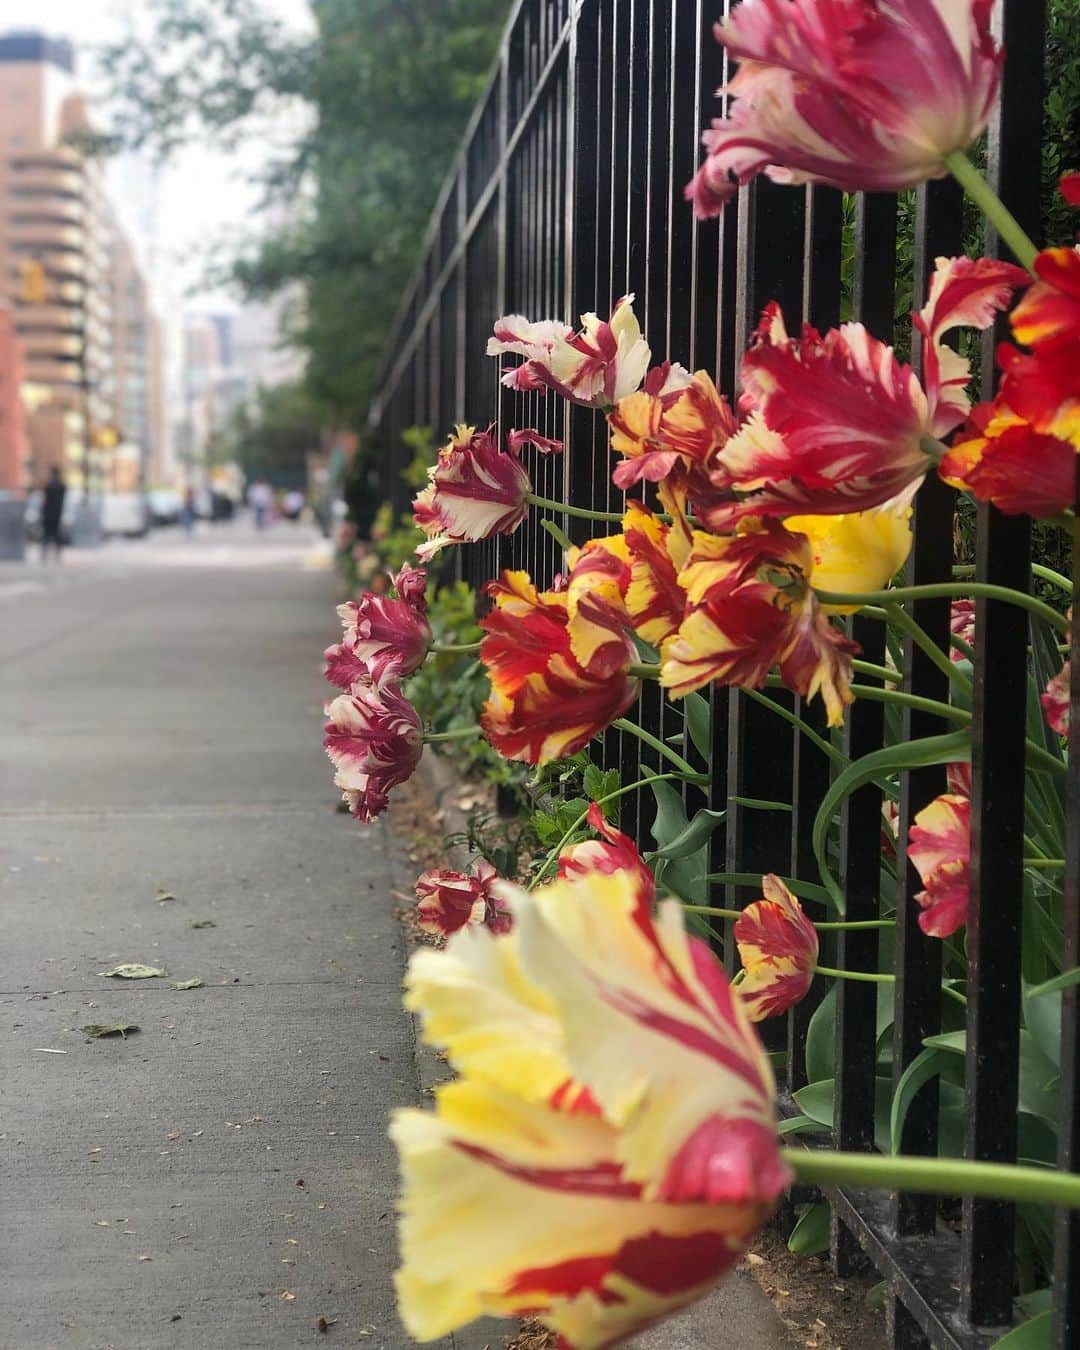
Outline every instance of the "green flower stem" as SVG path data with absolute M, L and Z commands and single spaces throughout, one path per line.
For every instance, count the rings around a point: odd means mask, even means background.
M 982 1196 L 1068 1208 L 1080 1208 L 1080 1175 L 1048 1168 L 971 1161 L 962 1159 L 903 1156 L 787 1147 L 779 1151 L 801 1184 L 863 1187 L 954 1196 Z
M 433 644 L 429 650 L 432 655 L 458 655 L 479 652 L 483 640 L 472 643 L 462 644 Z
M 827 977 L 852 980 L 858 982 L 881 984 L 894 984 L 896 980 L 896 975 L 885 973 L 852 971 L 820 966 L 815 966 L 815 973 Z M 942 993 L 965 1006 L 967 1002 L 966 997 L 958 991 L 943 983 L 941 989 Z
M 944 163 L 953 176 L 994 227 L 1001 238 L 1009 247 L 1020 264 L 1032 272 L 1037 251 L 1035 246 L 1012 214 L 991 188 L 963 151 L 957 149 L 945 156 Z
M 888 984 L 896 983 L 894 974 L 872 972 L 850 971 L 822 966 L 815 966 L 815 973 L 828 977 L 846 979 L 858 982 Z
M 892 928 L 896 927 L 896 919 L 880 919 L 878 920 L 852 921 L 831 921 L 814 923 L 815 928 L 821 931 L 841 930 L 850 931 L 857 931 Z
M 745 688 L 741 691 L 748 697 L 768 708 L 801 732 L 813 744 L 829 758 L 840 764 L 847 764 L 848 758 L 800 717 L 757 690 Z M 770 677 L 766 682 L 776 687 L 785 687 L 780 677 Z
M 804 882 L 789 876 L 780 876 L 780 880 L 799 898 L 813 900 L 827 904 L 829 900 L 828 892 L 824 887 Z M 704 879 L 708 883 L 739 886 L 760 887 L 762 878 L 761 873 L 719 872 L 706 875 Z
M 451 742 L 471 738 L 482 737 L 483 733 L 479 725 L 474 725 L 468 727 L 460 728 L 439 733 L 426 733 L 423 737 L 424 744 Z
M 913 641 L 948 678 L 961 689 L 969 700 L 973 699 L 973 683 L 951 659 L 949 655 L 941 651 L 921 626 L 897 604 L 886 603 L 884 607 L 888 622 L 895 628 L 909 635 Z
M 541 526 L 556 542 L 566 553 L 574 547 L 573 543 L 562 529 L 552 521 L 546 519 L 541 521 Z
M 958 580 L 954 582 L 934 583 L 859 594 L 839 592 L 816 591 L 818 599 L 822 604 L 857 605 L 880 605 L 891 607 L 904 601 L 936 598 L 979 597 L 1015 604 L 1042 618 L 1061 633 L 1068 634 L 1069 622 L 1054 609 L 1036 598 L 1011 588 L 985 583 Z
M 1072 598 L 1073 592 L 1073 583 L 1062 574 L 1041 564 L 1033 563 L 1031 569 L 1034 576 L 1056 586 Z
M 1066 864 L 1065 859 L 1059 858 L 1037 857 L 1025 857 L 1024 862 L 1024 866 L 1028 868 L 1055 870 L 1063 870 Z
M 574 506 L 529 492 L 525 496 L 525 500 L 535 506 L 576 518 L 595 521 L 620 523 L 623 518 L 620 513 L 600 512 Z
M 853 659 L 852 666 L 855 672 L 879 679 L 887 683 L 901 684 L 903 677 L 900 672 L 891 668 L 864 661 L 860 659 Z
M 920 438 L 920 447 L 936 464 L 940 462 L 949 449 L 945 443 L 933 437 L 927 435 Z
M 530 891 L 536 887 L 557 860 L 563 849 L 576 832 L 587 820 L 588 808 L 585 809 L 547 855 L 528 887 Z M 596 800 L 596 804 L 602 806 L 625 795 L 656 782 L 674 780 L 682 780 L 683 775 L 675 773 L 652 774 L 631 784 L 622 787 Z
M 777 801 L 737 795 L 728 796 L 728 801 L 748 809 L 767 811 L 777 811 L 789 813 L 793 811 L 793 805 Z
M 619 718 L 612 723 L 613 727 L 621 731 L 628 732 L 659 753 L 691 780 L 695 782 L 708 782 L 708 776 L 700 773 L 691 765 L 663 742 L 627 718 Z
M 1061 777 L 1066 776 L 1068 770 L 1065 763 L 1029 738 L 1025 740 L 1027 765 L 1030 769 Z
M 852 684 L 849 689 L 857 697 L 872 701 L 902 705 L 962 724 L 968 724 L 971 720 L 971 714 L 963 709 L 921 696 L 909 694 L 902 691 L 881 688 L 859 684 Z
M 659 664 L 649 663 L 633 664 L 628 667 L 627 673 L 631 676 L 642 679 L 658 680 L 660 676 L 660 672 L 661 668 Z
M 814 923 L 814 927 L 819 930 L 843 929 L 848 931 L 887 928 L 895 927 L 895 920 L 877 920 L 875 921 L 865 921 Z M 688 911 L 733 920 L 739 919 L 744 911 L 699 905 L 683 902 L 682 907 Z

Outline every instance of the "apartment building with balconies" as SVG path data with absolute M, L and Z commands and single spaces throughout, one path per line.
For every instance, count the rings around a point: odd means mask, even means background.
M 34 32 L 0 35 L 0 300 L 13 307 L 16 331 L 24 354 L 23 399 L 28 416 L 31 484 L 42 481 L 53 465 L 60 467 L 71 485 L 98 490 L 113 485 L 115 446 L 125 444 L 137 450 L 136 483 L 144 478 L 143 460 L 154 455 L 155 426 L 162 418 L 150 410 L 160 403 L 161 351 L 146 285 L 130 246 L 118 226 L 105 190 L 103 164 L 85 150 L 93 122 L 77 83 L 72 45 Z

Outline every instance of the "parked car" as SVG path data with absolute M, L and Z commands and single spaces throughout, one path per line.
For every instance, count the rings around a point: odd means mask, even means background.
M 151 526 L 157 526 L 178 524 L 183 501 L 182 494 L 174 489 L 152 489 L 147 495 L 147 503 Z
M 121 535 L 131 538 L 146 536 L 150 526 L 150 511 L 146 497 L 140 492 L 123 493 L 105 493 L 101 499 L 102 532 L 106 535 Z

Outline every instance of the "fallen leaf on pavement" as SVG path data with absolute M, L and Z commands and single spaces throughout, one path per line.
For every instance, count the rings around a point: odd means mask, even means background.
M 126 1034 L 130 1032 L 138 1032 L 141 1028 L 136 1024 L 121 1024 L 86 1024 L 79 1029 L 90 1038 L 100 1038 L 118 1035 L 126 1040 Z
M 187 980 L 170 982 L 170 987 L 175 990 L 182 991 L 198 988 L 203 986 L 203 980 L 197 976 Z
M 295 1301 L 296 1297 L 296 1294 L 288 1290 L 283 1290 L 280 1296 L 281 1301 Z
M 135 1258 L 140 1262 L 147 1262 L 152 1261 L 153 1258 L 149 1255 L 145 1254 L 140 1254 Z
M 191 926 L 194 929 L 203 929 L 216 927 L 215 921 L 208 919 L 198 920 L 192 921 Z
M 166 1139 L 170 1141 L 175 1141 L 181 1139 L 181 1131 L 177 1130 L 167 1132 Z
M 35 1048 L 35 1052 L 54 1054 L 66 1054 L 67 1050 L 41 1047 Z
M 105 977 L 114 977 L 126 979 L 143 979 L 163 976 L 166 972 L 164 968 L 159 968 L 137 963 L 122 963 L 100 974 Z
M 159 891 L 155 898 L 159 904 L 171 901 L 175 901 L 177 897 L 172 892 L 162 890 L 164 891 Z

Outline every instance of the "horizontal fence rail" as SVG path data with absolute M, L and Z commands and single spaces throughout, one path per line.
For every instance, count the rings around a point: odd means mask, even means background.
M 397 514 L 407 508 L 402 432 L 423 425 L 443 436 L 455 422 L 536 428 L 566 442 L 563 456 L 524 453 L 537 493 L 596 510 L 621 511 L 603 418 L 551 396 L 515 394 L 499 385 L 499 364 L 484 355 L 493 320 L 506 312 L 573 321 L 630 293 L 653 354 L 712 372 L 721 390 L 734 399 L 740 356 L 767 300 L 779 300 L 791 332 L 804 320 L 823 330 L 851 316 L 891 340 L 900 295 L 924 297 L 936 256 L 962 252 L 962 200 L 951 180 L 929 184 L 916 193 L 914 259 L 903 273 L 897 255 L 897 197 L 778 186 L 762 178 L 743 188 L 719 221 L 695 222 L 682 194 L 696 167 L 700 129 L 720 110 L 714 96 L 727 77 L 726 57 L 710 33 L 721 0 L 521 0 L 509 24 L 495 70 L 439 198 L 413 282 L 405 295 L 371 415 L 369 435 L 382 451 L 382 485 Z M 972 888 L 962 1155 L 1012 1162 L 1023 1149 L 1018 1126 L 1026 617 L 1014 607 L 979 601 L 973 713 Z M 983 1199 L 945 1210 L 937 1197 L 832 1191 L 832 1256 L 840 1274 L 871 1262 L 888 1284 L 888 1331 L 895 1347 L 981 1350 L 1013 1322 L 1013 1207 Z M 810 830 L 832 772 L 826 756 L 772 709 L 738 691 L 712 689 L 711 786 L 690 803 L 729 811 L 710 845 L 710 872 L 816 874 Z M 941 1031 L 941 944 L 917 927 L 919 879 L 899 846 L 893 1000 L 882 985 L 836 982 L 834 1066 L 834 1143 L 844 1149 L 873 1150 L 877 1092 L 892 1092 L 928 1037 Z M 1038 235 L 1043 14 L 1042 0 L 999 0 L 997 21 L 1009 53 L 1002 98 L 989 134 L 988 171 L 992 184 L 1034 238 Z M 870 785 L 850 796 L 842 809 L 836 861 L 850 919 L 877 919 L 880 912 L 882 791 Z M 555 540 L 531 517 L 517 532 L 460 550 L 462 575 L 476 587 L 508 567 L 526 569 L 542 587 L 563 565 Z M 918 494 L 908 585 L 952 579 L 954 493 L 936 480 Z M 1030 586 L 1031 522 L 984 508 L 978 513 L 976 578 L 1025 590 Z M 1075 1215 L 1058 1221 L 1054 1347 L 1080 1346 L 1080 1233 Z M 1061 1069 L 1061 1164 L 1078 1166 L 1076 989 L 1066 993 Z M 936 1077 L 916 1093 L 898 1147 L 905 1154 L 937 1154 L 947 1114 Z M 825 991 L 815 988 L 769 1047 L 787 1052 L 787 1094 L 805 1085 L 806 1029 Z M 842 751 L 853 759 L 883 746 L 886 727 L 884 704 L 857 699 L 848 716 Z M 903 774 L 896 837 L 903 842 L 913 817 L 947 787 L 943 766 Z M 629 783 L 658 761 L 638 740 L 609 729 L 595 753 Z M 909 643 L 903 654 L 903 688 L 930 700 L 947 701 L 948 677 Z M 829 964 L 877 971 L 881 935 L 874 930 L 837 933 Z M 1066 966 L 1077 964 L 1080 857 L 1072 829 L 1065 885 Z M 665 739 L 683 732 L 683 714 L 651 684 L 642 695 L 641 725 Z M 913 617 L 941 647 L 949 646 L 949 600 L 918 601 Z M 848 622 L 867 662 L 885 663 L 884 625 L 856 616 Z M 640 793 L 624 797 L 622 826 L 648 848 L 653 809 Z M 904 740 L 954 729 L 930 712 L 904 710 Z M 821 732 L 820 703 L 803 706 L 782 690 L 767 697 Z M 846 211 L 854 211 L 855 270 L 845 291 L 842 255 Z M 729 885 L 709 903 L 739 908 L 760 892 Z M 890 1079 L 882 1081 L 879 1025 L 892 1023 Z M 1080 786 L 1074 764 L 1063 807 L 1077 820 Z M 754 799 L 792 803 L 790 815 L 746 805 Z M 588 522 L 571 520 L 567 530 L 578 544 L 593 533 Z

